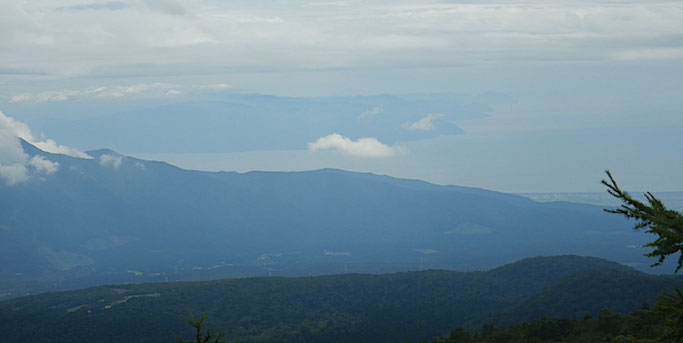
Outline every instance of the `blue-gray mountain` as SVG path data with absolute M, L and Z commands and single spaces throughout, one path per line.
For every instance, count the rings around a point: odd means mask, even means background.
M 530 256 L 557 254 L 576 254 L 598 256 L 647 270 L 648 263 L 640 246 L 649 239 L 645 234 L 633 232 L 623 219 L 604 213 L 599 206 L 561 202 L 538 203 L 523 197 L 479 189 L 455 186 L 440 186 L 420 181 L 327 169 L 305 172 L 207 172 L 183 170 L 162 162 L 146 161 L 124 156 L 109 150 L 90 151 L 91 160 L 46 153 L 22 141 L 27 155 L 40 155 L 59 164 L 58 171 L 12 186 L 0 185 L 0 258 L 2 262 L 0 292 L 4 298 L 47 290 L 70 288 L 112 282 L 153 281 L 263 275 L 304 275 L 351 272 L 385 272 L 434 268 L 465 270 L 482 269 Z

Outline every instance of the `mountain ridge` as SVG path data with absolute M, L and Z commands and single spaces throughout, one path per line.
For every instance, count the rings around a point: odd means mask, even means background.
M 538 203 L 520 196 L 467 187 L 434 185 L 423 181 L 330 169 L 301 172 L 209 172 L 185 170 L 163 162 L 142 160 L 101 149 L 89 152 L 96 158 L 86 159 L 43 152 L 23 142 L 27 154 L 38 154 L 59 164 L 58 171 L 12 186 L 0 185 L 0 254 L 9 267 L 0 272 L 0 294 L 20 294 L 93 285 L 109 282 L 135 282 L 270 275 L 294 276 L 328 274 L 343 271 L 375 273 L 436 268 L 459 270 L 481 270 L 532 255 L 572 254 L 591 255 L 627 263 L 649 271 L 642 249 L 628 247 L 644 245 L 647 236 L 632 232 L 626 220 L 605 214 L 599 206 L 557 203 Z

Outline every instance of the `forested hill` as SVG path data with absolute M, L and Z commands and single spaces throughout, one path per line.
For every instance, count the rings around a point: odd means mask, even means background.
M 167 342 L 172 340 L 171 331 L 190 337 L 193 332 L 181 317 L 191 311 L 195 313 L 208 312 L 208 326 L 213 328 L 224 327 L 231 342 L 380 342 L 430 339 L 448 333 L 456 326 L 477 327 L 484 323 L 513 323 L 543 315 L 581 317 L 587 314 L 596 315 L 600 308 L 610 308 L 622 312 L 634 311 L 644 303 L 652 304 L 659 293 L 683 286 L 683 278 L 648 275 L 622 265 L 596 258 L 572 256 L 531 258 L 485 272 L 460 272 L 433 270 L 378 275 L 354 274 L 294 278 L 268 277 L 207 281 L 104 286 L 75 291 L 48 293 L 0 302 L 0 330 L 7 341 L 56 342 L 95 341 L 102 342 Z

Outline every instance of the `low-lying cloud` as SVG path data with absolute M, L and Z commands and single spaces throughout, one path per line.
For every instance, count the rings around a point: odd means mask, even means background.
M 127 96 L 147 93 L 148 94 L 171 95 L 179 93 L 175 85 L 163 83 L 158 83 L 142 84 L 137 84 L 121 86 L 110 86 L 94 87 L 80 90 L 74 89 L 68 90 L 50 91 L 38 93 L 28 93 L 18 94 L 11 97 L 10 102 L 22 102 L 29 101 L 38 103 L 45 102 L 51 102 L 64 101 L 74 99 L 91 97 L 98 98 L 117 98 Z
M 434 122 L 439 119 L 446 116 L 443 114 L 430 114 L 414 122 L 408 122 L 403 124 L 403 127 L 407 129 L 411 130 L 432 131 L 435 127 Z
M 36 156 L 30 157 L 24 151 L 20 143 L 19 138 L 23 139 L 44 151 L 54 153 L 65 154 L 77 157 L 86 158 L 91 158 L 90 156 L 75 149 L 60 145 L 50 139 L 42 141 L 36 140 L 27 125 L 12 118 L 4 115 L 4 113 L 0 112 L 0 179 L 10 186 L 26 181 L 34 174 L 49 175 L 58 171 L 59 165 L 57 162 L 51 161 L 42 156 Z
M 369 119 L 380 113 L 384 112 L 384 107 L 381 105 L 372 108 L 363 112 L 359 115 L 358 119 Z
M 6 126 L 2 125 L 0 120 L 0 179 L 10 186 L 28 180 L 28 171 L 26 167 L 26 164 L 28 157 L 24 152 L 18 140 Z
M 129 85 L 93 87 L 82 89 L 54 90 L 36 93 L 23 93 L 14 95 L 9 99 L 9 103 L 28 102 L 40 103 L 49 102 L 58 102 L 76 99 L 93 98 L 99 99 L 114 98 L 119 98 L 133 96 L 162 97 L 173 97 L 186 93 L 196 91 L 223 91 L 231 88 L 231 86 L 225 83 L 221 83 L 204 85 L 186 86 L 167 83 L 156 82 L 154 83 L 141 83 Z
M 121 165 L 122 161 L 122 157 L 118 155 L 106 154 L 104 154 L 99 157 L 99 164 L 104 167 L 110 167 L 114 169 L 118 169 Z
M 57 144 L 53 139 L 47 139 L 43 141 L 38 141 L 34 140 L 32 136 L 27 137 L 21 137 L 38 148 L 44 151 L 56 154 L 61 154 L 79 158 L 91 159 L 92 157 L 83 152 L 73 148 Z
M 68 155 L 74 157 L 90 159 L 92 157 L 76 149 L 66 146 L 57 144 L 54 140 L 50 139 L 40 140 L 36 139 L 28 126 L 24 123 L 17 121 L 10 117 L 4 115 L 4 113 L 0 112 L 0 127 L 2 127 L 7 135 L 21 138 L 42 150 L 51 153 Z
M 59 163 L 51 161 L 42 156 L 36 155 L 31 158 L 28 162 L 28 164 L 40 173 L 48 175 L 55 173 L 59 168 Z
M 375 138 L 361 138 L 355 141 L 347 137 L 341 135 L 336 132 L 327 136 L 321 137 L 314 142 L 308 143 L 308 151 L 328 150 L 329 149 L 336 150 L 344 155 L 367 158 L 383 158 L 395 156 L 404 153 L 405 149 L 399 146 L 390 146 L 380 142 Z

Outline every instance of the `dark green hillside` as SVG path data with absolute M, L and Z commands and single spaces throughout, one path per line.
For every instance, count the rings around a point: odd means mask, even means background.
M 669 292 L 673 287 L 666 289 L 667 285 L 671 285 L 671 277 L 657 276 L 613 270 L 591 270 L 578 272 L 550 285 L 534 296 L 526 300 L 515 309 L 512 315 L 508 319 L 510 323 L 516 320 L 530 320 L 540 316 L 580 318 L 587 313 L 596 314 L 600 309 L 605 308 L 621 313 L 627 313 L 645 303 L 654 304 L 657 294 L 663 290 Z M 604 298 L 606 301 L 595 301 L 599 298 Z M 679 283 L 683 278 L 678 277 Z
M 274 277 L 237 279 L 216 281 L 104 286 L 75 291 L 44 294 L 0 302 L 0 330 L 10 341 L 55 342 L 91 341 L 106 342 L 169 342 L 171 330 L 187 337 L 192 333 L 180 317 L 189 310 L 198 313 L 206 311 L 209 315 L 209 327 L 226 327 L 231 342 L 341 342 L 373 342 L 429 339 L 450 332 L 452 328 L 463 325 L 477 327 L 486 322 L 505 322 L 515 310 L 529 317 L 545 314 L 539 309 L 554 308 L 552 315 L 565 316 L 595 314 L 594 306 L 600 308 L 624 304 L 618 311 L 632 311 L 644 302 L 651 301 L 660 291 L 683 285 L 683 279 L 650 276 L 612 262 L 588 257 L 560 256 L 531 258 L 486 272 L 458 272 L 435 270 L 378 275 L 349 274 L 328 276 L 289 278 Z M 623 292 L 590 288 L 590 293 L 572 284 L 577 279 L 594 272 L 619 275 L 618 281 L 633 291 Z M 586 297 L 585 308 L 572 308 L 563 312 L 562 301 Z M 554 288 L 565 290 L 560 299 L 548 298 L 545 294 Z
M 459 327 L 451 331 L 449 335 L 434 339 L 431 343 L 493 343 L 497 342 L 516 343 L 591 343 L 600 342 L 623 343 L 661 343 L 676 342 L 676 338 L 671 338 L 669 328 L 662 324 L 662 316 L 656 311 L 644 307 L 627 315 L 615 313 L 607 309 L 601 309 L 596 317 L 586 316 L 580 319 L 566 318 L 553 318 L 543 317 L 516 324 L 505 326 L 484 325 L 478 331 L 472 332 Z

